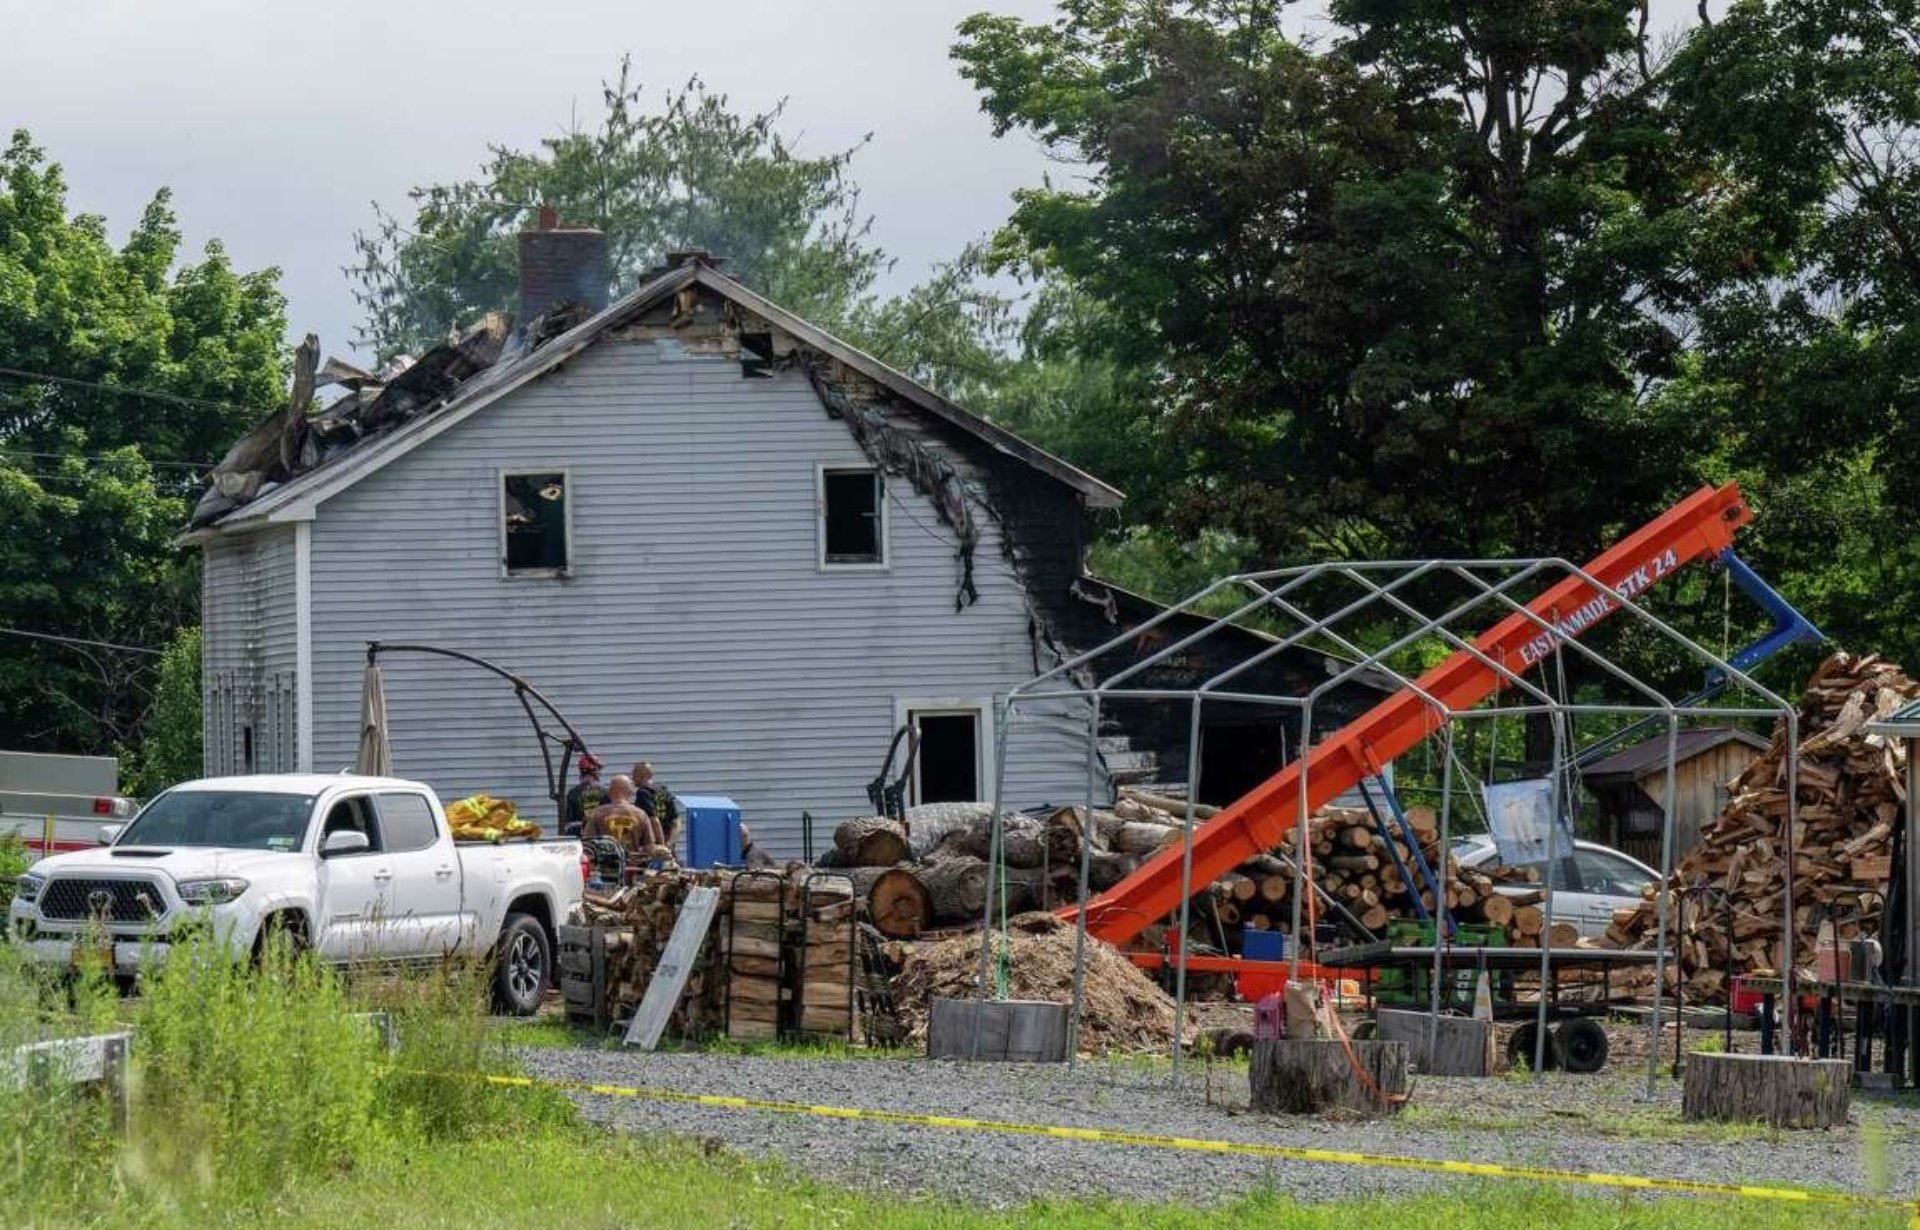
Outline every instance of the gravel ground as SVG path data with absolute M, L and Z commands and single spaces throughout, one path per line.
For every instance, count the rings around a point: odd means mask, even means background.
M 1677 1084 L 1663 1079 L 1656 1101 L 1641 1101 L 1642 1075 L 1618 1069 L 1595 1076 L 1548 1075 L 1541 1080 L 1417 1078 L 1412 1107 L 1396 1119 L 1364 1122 L 1259 1117 L 1247 1112 L 1245 1069 L 1221 1065 L 1209 1077 L 1195 1064 L 1177 1084 L 1161 1061 L 1087 1060 L 1075 1068 L 933 1062 L 919 1059 L 766 1057 L 695 1053 L 644 1054 L 586 1049 L 524 1051 L 531 1075 L 830 1105 L 1276 1144 L 1667 1177 L 1867 1190 L 1871 1170 L 1883 1173 L 1890 1192 L 1920 1197 L 1920 1098 L 1855 1098 L 1854 1124 L 1831 1132 L 1775 1133 L 1680 1123 Z M 576 1099 L 592 1120 L 643 1133 L 673 1133 L 779 1157 L 813 1177 L 859 1187 L 1009 1206 L 1048 1196 L 1210 1202 L 1264 1187 L 1310 1201 L 1407 1192 L 1456 1180 L 1410 1172 L 726 1109 L 584 1094 Z

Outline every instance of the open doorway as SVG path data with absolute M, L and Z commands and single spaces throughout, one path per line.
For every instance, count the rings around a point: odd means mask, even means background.
M 920 737 L 915 765 L 913 799 L 916 804 L 977 801 L 982 798 L 981 752 L 982 718 L 980 709 L 909 709 L 909 721 Z

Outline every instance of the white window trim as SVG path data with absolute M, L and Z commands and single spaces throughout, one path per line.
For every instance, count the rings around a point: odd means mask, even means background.
M 815 470 L 816 569 L 820 572 L 888 572 L 891 568 L 889 493 L 885 474 L 876 466 L 869 464 L 817 463 Z M 874 477 L 878 486 L 878 541 L 881 559 L 877 562 L 830 562 L 827 558 L 826 500 L 825 479 L 829 473 L 867 473 Z
M 895 697 L 893 730 L 906 726 L 914 715 L 931 716 L 975 716 L 977 720 L 976 753 L 977 792 L 990 802 L 995 786 L 995 704 L 992 698 L 948 697 Z M 918 805 L 921 790 L 919 757 L 915 755 L 910 784 L 909 805 Z
M 314 705 L 312 649 L 313 635 L 312 606 L 312 521 L 294 522 L 295 544 L 296 680 L 295 731 L 296 735 L 295 766 L 299 773 L 313 772 L 313 737 Z
M 565 579 L 574 575 L 576 559 L 573 529 L 576 492 L 570 468 L 562 465 L 521 465 L 497 470 L 495 482 L 497 508 L 496 513 L 497 559 L 502 579 L 514 581 L 528 580 Z M 509 569 L 508 564 L 505 492 L 505 482 L 510 477 L 557 474 L 561 476 L 564 490 L 563 517 L 567 566 L 556 569 Z

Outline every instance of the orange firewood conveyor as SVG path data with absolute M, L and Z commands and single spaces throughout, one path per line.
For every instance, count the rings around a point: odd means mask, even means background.
M 1306 766 L 1306 808 L 1310 815 L 1440 729 L 1448 720 L 1411 689 L 1400 690 L 1352 721 L 1195 829 L 1191 883 L 1204 886 L 1246 860 L 1273 849 L 1298 821 L 1301 771 Z M 1735 484 L 1699 490 L 1586 565 L 1603 589 L 1578 576 L 1567 576 L 1528 604 L 1529 612 L 1575 637 L 1619 608 L 1619 596 L 1630 600 L 1685 565 L 1729 551 L 1734 533 L 1752 517 Z M 1122 948 L 1150 925 L 1176 912 L 1180 901 L 1182 844 L 1168 846 L 1124 880 L 1087 903 L 1088 934 Z M 1463 649 L 1422 674 L 1416 685 L 1455 711 L 1469 710 L 1507 685 L 1496 670 Z M 1555 635 L 1516 611 L 1472 642 L 1488 658 L 1520 676 L 1553 650 Z M 1068 906 L 1062 916 L 1072 919 L 1076 909 Z

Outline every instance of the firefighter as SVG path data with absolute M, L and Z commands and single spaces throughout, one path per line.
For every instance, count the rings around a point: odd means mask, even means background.
M 635 805 L 635 787 L 631 777 L 616 774 L 608 786 L 609 800 L 587 816 L 580 835 L 584 838 L 610 838 L 619 842 L 626 848 L 632 861 L 648 861 L 665 855 L 661 829 L 653 814 Z
M 579 758 L 578 766 L 581 780 L 569 789 L 564 798 L 561 821 L 561 835 L 576 837 L 581 835 L 587 815 L 604 804 L 608 798 L 608 791 L 601 783 L 602 762 L 591 753 L 583 752 Z

